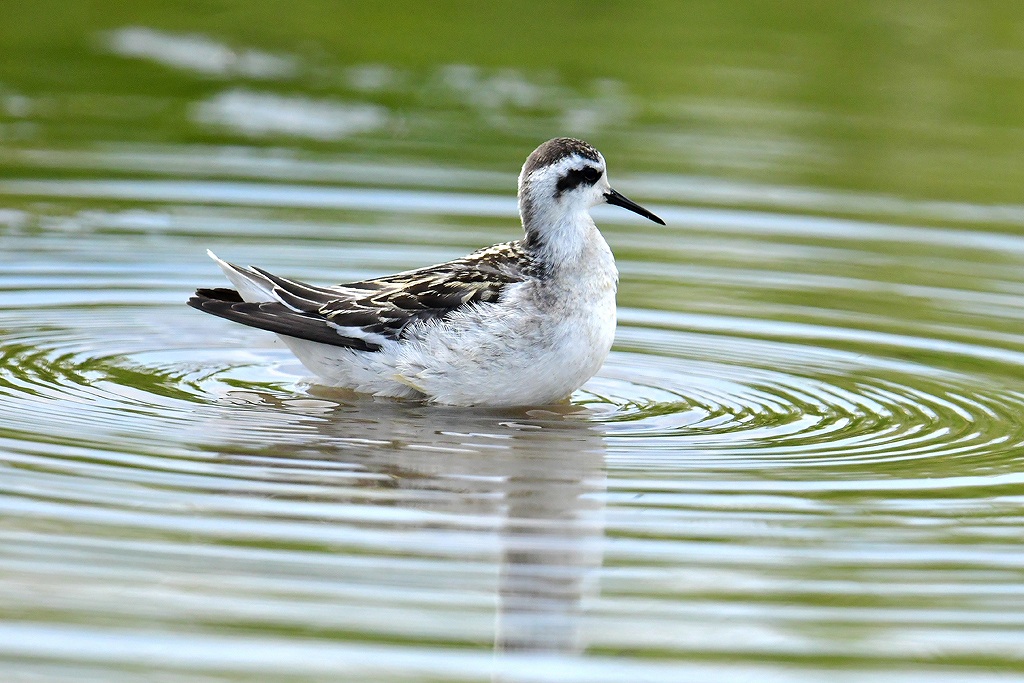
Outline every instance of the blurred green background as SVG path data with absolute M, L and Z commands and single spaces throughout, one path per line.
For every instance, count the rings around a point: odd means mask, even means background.
M 745 1 L 506 3 L 412 2 L 77 2 L 5 3 L 0 29 L 0 135 L 3 172 L 23 175 L 26 156 L 15 151 L 132 143 L 251 144 L 330 154 L 388 155 L 506 170 L 543 139 L 563 133 L 592 138 L 621 170 L 636 169 L 937 199 L 990 203 L 1019 202 L 1024 178 L 1024 4 L 1008 2 L 942 3 L 919 0 L 833 2 Z M 278 102 L 251 98 L 273 94 L 324 107 L 326 116 L 357 104 L 363 125 L 318 135 L 284 128 L 256 131 L 218 124 L 215 109 Z M 183 54 L 169 58 L 152 46 L 165 38 Z

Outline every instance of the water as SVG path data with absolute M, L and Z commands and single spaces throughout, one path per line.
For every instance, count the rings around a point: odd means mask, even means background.
M 267 43 L 226 45 L 216 33 L 190 33 L 113 23 L 102 30 L 79 26 L 76 96 L 8 68 L 0 227 L 0 663 L 5 680 L 681 681 L 1003 681 L 1024 676 L 1024 334 L 1024 211 L 991 169 L 1015 148 L 973 153 L 963 167 L 988 162 L 986 193 L 913 193 L 899 183 L 864 190 L 851 167 L 816 184 L 766 182 L 754 161 L 784 177 L 797 165 L 814 166 L 817 147 L 765 156 L 766 147 L 719 149 L 718 160 L 746 159 L 731 170 L 656 151 L 660 121 L 635 113 L 645 78 L 597 83 L 447 64 L 428 67 L 352 61 L 341 94 L 326 95 L 302 79 L 330 68 Z M 555 119 L 587 127 L 607 155 L 614 185 L 667 220 L 659 227 L 615 209 L 594 210 L 622 271 L 617 342 L 604 368 L 563 406 L 507 411 L 454 409 L 367 398 L 317 386 L 274 336 L 199 314 L 183 305 L 192 288 L 222 283 L 205 247 L 231 260 L 322 284 L 428 265 L 515 236 L 514 171 Z M 81 104 L 110 101 L 103 74 L 132 68 L 153 78 L 149 94 L 123 100 L 120 111 Z M 943 189 L 952 170 L 926 165 L 910 186 Z M 46 109 L 47 98 L 80 98 L 70 114 Z M 383 135 L 401 114 L 409 137 L 398 143 Z M 153 94 L 192 78 L 196 94 Z M 557 112 L 530 98 L 553 93 L 567 103 Z M 289 93 L 262 86 L 298 78 Z M 407 81 L 418 73 L 434 74 L 419 90 Z M 472 146 L 459 144 L 466 126 L 476 133 Z M 915 128 L 908 147 L 931 140 Z M 710 118 L 747 111 L 735 103 Z M 147 124 L 124 129 L 116 117 Z

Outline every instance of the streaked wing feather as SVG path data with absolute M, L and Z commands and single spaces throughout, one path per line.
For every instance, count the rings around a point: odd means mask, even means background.
M 510 242 L 483 249 L 451 262 L 380 278 L 328 287 L 319 287 L 277 276 L 254 266 L 252 270 L 273 284 L 274 302 L 243 302 L 236 291 L 228 289 L 199 289 L 188 305 L 217 316 L 281 334 L 364 351 L 378 351 L 386 340 L 400 340 L 405 330 L 413 323 L 440 319 L 468 305 L 497 301 L 507 284 L 523 281 L 528 275 L 531 262 L 520 242 Z
M 329 288 L 318 287 L 298 281 L 277 276 L 259 267 L 251 266 L 250 268 L 267 279 L 275 285 L 275 291 L 287 292 L 291 297 L 318 303 L 322 305 L 336 297 Z
M 529 260 L 519 242 L 511 242 L 482 249 L 463 258 L 438 265 L 366 281 L 342 285 L 330 290 L 337 293 L 345 292 L 349 296 L 340 296 L 320 307 L 319 312 L 334 323 L 346 327 L 369 325 L 371 316 L 378 333 L 397 340 L 411 323 L 443 318 L 469 304 L 496 302 L 507 285 L 525 280 Z M 353 290 L 359 290 L 360 296 L 352 296 Z

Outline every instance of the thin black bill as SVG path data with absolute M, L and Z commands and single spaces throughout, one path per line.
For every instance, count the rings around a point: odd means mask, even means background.
M 662 225 L 666 223 L 658 216 L 616 191 L 612 189 L 605 193 L 605 198 L 608 204 L 622 207 Z

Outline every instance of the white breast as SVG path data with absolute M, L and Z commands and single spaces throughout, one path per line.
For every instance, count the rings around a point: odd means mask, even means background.
M 587 244 L 588 253 L 576 262 L 577 267 L 558 269 L 548 277 L 510 286 L 498 303 L 481 305 L 453 315 L 443 323 L 425 326 L 404 343 L 396 367 L 404 382 L 442 403 L 466 405 L 541 405 L 565 398 L 599 370 L 613 343 L 616 321 L 615 298 L 617 274 L 610 250 L 595 228 L 596 237 Z

